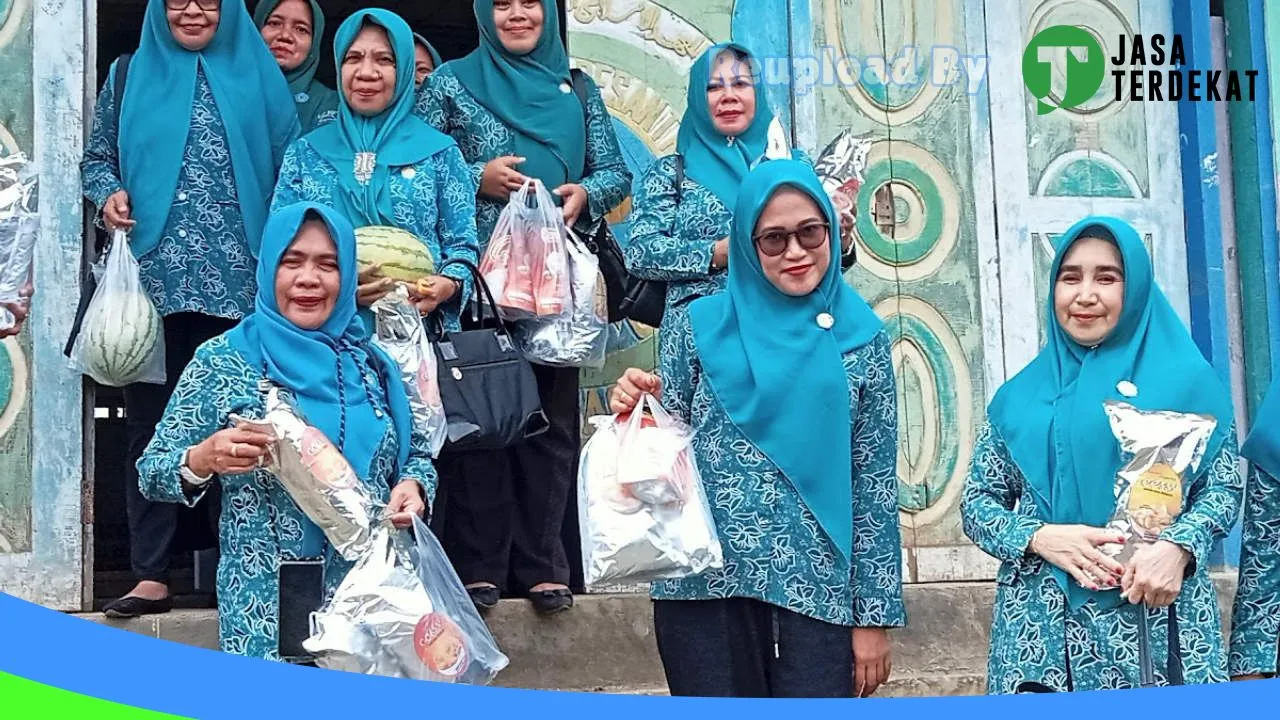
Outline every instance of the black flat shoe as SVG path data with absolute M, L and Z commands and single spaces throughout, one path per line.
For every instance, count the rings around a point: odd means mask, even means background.
M 568 588 L 560 588 L 551 590 L 530 592 L 528 596 L 538 614 L 547 616 L 566 611 L 573 607 L 574 601 L 572 593 Z
M 168 613 L 172 608 L 172 600 L 170 596 L 160 600 L 151 600 L 134 596 L 128 596 L 117 599 L 105 606 L 103 612 L 106 617 L 117 619 L 124 619 L 133 618 L 143 615 Z
M 473 603 L 478 610 L 485 611 L 493 609 L 499 603 L 500 595 L 498 588 L 490 586 L 483 586 L 466 589 Z

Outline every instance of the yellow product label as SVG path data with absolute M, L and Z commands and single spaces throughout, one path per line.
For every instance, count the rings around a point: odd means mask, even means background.
M 1168 465 L 1156 464 L 1141 473 L 1131 486 L 1127 510 L 1134 523 L 1148 533 L 1157 533 L 1170 526 L 1182 510 L 1183 482 L 1181 475 Z

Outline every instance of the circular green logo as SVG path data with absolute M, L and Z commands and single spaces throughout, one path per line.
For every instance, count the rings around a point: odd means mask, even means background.
M 1037 113 L 1043 115 L 1060 107 L 1066 109 L 1077 107 L 1094 96 L 1101 86 L 1106 74 L 1106 59 L 1104 51 L 1096 37 L 1081 26 L 1057 25 L 1043 29 L 1032 38 L 1023 55 L 1022 69 L 1025 86 L 1037 99 Z M 1061 75 L 1054 72 L 1055 64 L 1064 69 Z

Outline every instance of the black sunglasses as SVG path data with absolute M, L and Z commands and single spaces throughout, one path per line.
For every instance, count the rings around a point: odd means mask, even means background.
M 786 251 L 792 236 L 796 238 L 801 248 L 808 250 L 815 250 L 821 247 L 828 239 L 829 227 L 826 223 L 816 222 L 804 225 L 792 231 L 774 230 L 758 235 L 753 238 L 757 246 L 765 256 L 774 257 L 781 255 Z
M 178 11 L 185 10 L 193 1 L 201 10 L 208 11 L 219 10 L 221 5 L 221 0 L 164 0 L 167 10 Z

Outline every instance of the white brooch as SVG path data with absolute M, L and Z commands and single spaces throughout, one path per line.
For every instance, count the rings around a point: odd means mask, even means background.
M 354 157 L 354 176 L 358 183 L 362 185 L 367 184 L 370 180 L 376 167 L 376 154 L 371 152 L 357 152 Z
M 1117 391 L 1123 396 L 1127 398 L 1132 398 L 1137 396 L 1138 392 L 1136 385 L 1129 381 L 1125 380 L 1119 382 L 1116 387 Z

